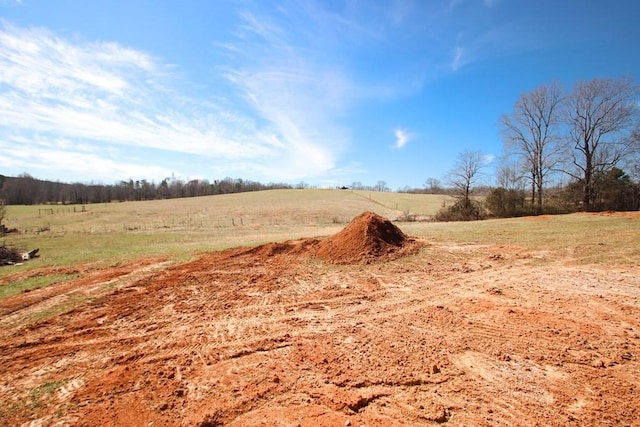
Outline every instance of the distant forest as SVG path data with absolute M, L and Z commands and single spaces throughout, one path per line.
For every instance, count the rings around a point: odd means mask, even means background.
M 273 189 L 286 189 L 295 188 L 290 185 L 281 183 L 267 184 L 240 179 L 227 178 L 210 182 L 206 180 L 191 180 L 187 182 L 178 179 L 168 178 L 163 180 L 159 183 L 145 180 L 128 180 L 109 185 L 105 184 L 83 183 L 64 183 L 37 179 L 27 174 L 22 174 L 17 177 L 7 177 L 0 174 L 0 198 L 6 205 L 63 204 L 75 204 L 106 203 L 114 201 L 133 201 L 180 198 L 246 192 Z
M 181 198 L 280 189 L 295 189 L 310 188 L 305 182 L 294 185 L 283 183 L 273 183 L 265 184 L 249 180 L 227 178 L 211 181 L 198 179 L 186 181 L 169 177 L 158 183 L 146 180 L 123 180 L 113 184 L 75 183 L 41 180 L 24 173 L 16 177 L 0 176 L 0 205 L 71 204 L 84 204 Z M 473 195 L 482 197 L 484 201 L 477 207 L 473 201 L 474 218 L 519 216 L 544 213 L 565 213 L 584 210 L 581 202 L 583 183 L 574 180 L 565 186 L 546 188 L 545 209 L 541 212 L 536 210 L 533 196 L 527 194 L 524 188 L 510 188 L 473 185 Z M 596 175 L 593 193 L 594 201 L 590 210 L 595 211 L 613 210 L 624 211 L 640 209 L 640 182 L 635 181 L 621 169 L 613 168 L 609 172 Z M 437 179 L 429 178 L 422 188 L 405 187 L 397 192 L 420 194 L 446 194 L 464 201 L 454 183 L 444 187 Z M 383 180 L 369 187 L 357 181 L 348 186 L 337 187 L 341 189 L 379 191 L 384 192 L 391 191 Z M 445 212 L 460 207 L 458 202 L 440 215 L 439 220 L 469 220 L 468 215 L 449 215 L 456 212 Z

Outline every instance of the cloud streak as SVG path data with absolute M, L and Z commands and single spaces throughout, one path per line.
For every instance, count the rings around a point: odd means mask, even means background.
M 463 65 L 464 65 L 464 50 L 463 48 L 458 46 L 454 49 L 453 58 L 451 64 L 451 70 L 455 72 L 456 71 Z
M 264 130 L 278 146 L 286 147 L 286 154 L 270 163 L 296 177 L 315 176 L 334 171 L 340 155 L 348 148 L 350 141 L 346 126 L 340 125 L 340 118 L 354 101 L 353 85 L 342 68 L 324 58 L 326 48 L 315 36 L 327 30 L 327 23 L 319 15 L 310 24 L 306 9 L 301 9 L 293 5 L 288 5 L 277 15 L 243 12 L 239 13 L 242 19 L 240 36 L 236 43 L 225 46 L 235 55 L 235 60 L 227 68 L 225 76 L 237 89 L 247 107 L 265 123 Z M 255 166 L 265 168 L 266 164 Z
M 3 155 L 0 159 L 0 167 L 17 167 L 36 175 L 46 175 L 52 163 L 64 169 L 70 177 L 76 177 L 70 181 L 85 181 L 89 167 L 98 181 L 104 181 L 99 177 L 109 177 L 115 180 L 119 178 L 124 179 L 128 177 L 166 177 L 171 175 L 171 170 L 158 166 L 124 161 L 120 158 L 115 159 L 92 153 L 58 147 L 45 148 L 32 145 L 34 141 L 29 141 L 29 147 L 27 151 L 21 146 L 14 145 L 3 150 Z
M 236 73 L 235 82 L 250 106 L 261 114 L 265 122 L 257 123 L 253 115 L 236 107 L 200 101 L 177 92 L 170 67 L 144 53 L 112 43 L 71 43 L 44 29 L 16 27 L 5 23 L 0 29 L 0 125 L 0 148 L 13 154 L 3 165 L 13 169 L 30 166 L 25 162 L 21 163 L 15 147 L 24 146 L 24 141 L 66 139 L 93 147 L 91 157 L 73 156 L 66 150 L 55 151 L 55 145 L 30 154 L 32 162 L 46 161 L 50 169 L 69 170 L 70 163 L 63 159 L 74 157 L 78 165 L 84 157 L 91 164 L 101 163 L 103 167 L 84 171 L 101 179 L 137 169 L 130 163 L 124 168 L 118 167 L 116 162 L 97 154 L 111 147 L 132 147 L 201 158 L 210 158 L 214 169 L 216 163 L 238 162 L 238 169 L 250 170 L 264 178 L 291 179 L 313 173 L 320 174 L 334 167 L 335 157 L 319 135 L 314 135 L 308 130 L 317 128 L 307 103 L 322 91 L 328 94 L 327 87 L 306 88 L 319 76 L 293 76 L 284 68 L 280 74 L 269 71 L 251 74 Z M 145 177 L 145 173 L 165 173 L 167 168 L 138 164 L 136 176 Z M 306 92 L 307 98 L 293 97 L 291 89 Z M 296 88 L 285 88 L 293 81 L 299 81 Z M 271 29 L 266 27 L 260 30 L 262 35 Z

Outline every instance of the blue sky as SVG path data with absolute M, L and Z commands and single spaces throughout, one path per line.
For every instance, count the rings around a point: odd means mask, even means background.
M 349 185 L 355 181 L 372 186 L 382 179 L 393 191 L 406 186 L 422 187 L 428 178 L 443 179 L 463 150 L 481 150 L 489 161 L 503 154 L 498 122 L 502 114 L 511 112 L 519 94 L 556 80 L 569 90 L 577 80 L 630 76 L 638 82 L 640 74 L 640 2 L 633 0 L 343 0 L 236 0 L 169 1 L 161 0 L 0 0 L 0 174 L 12 176 L 25 172 L 45 180 L 113 183 L 125 178 L 159 180 L 172 175 L 182 179 L 219 179 L 228 177 L 319 186 Z

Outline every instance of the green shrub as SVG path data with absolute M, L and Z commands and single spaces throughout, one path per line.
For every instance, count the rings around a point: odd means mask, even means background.
M 525 195 L 523 190 L 507 189 L 501 187 L 492 190 L 485 200 L 485 205 L 491 216 L 501 218 L 514 217 L 526 215 L 528 213 L 525 204 Z
M 478 202 L 473 200 L 461 198 L 452 205 L 448 207 L 444 207 L 436 214 L 434 219 L 437 221 L 470 221 L 482 219 L 482 205 Z

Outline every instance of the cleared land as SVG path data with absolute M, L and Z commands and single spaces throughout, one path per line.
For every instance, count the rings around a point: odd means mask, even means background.
M 34 244 L 53 250 L 71 242 L 95 239 L 131 249 L 124 254 L 105 247 L 82 257 L 80 252 L 52 259 L 43 248 L 42 258 L 18 267 L 1 268 L 0 288 L 42 280 L 54 284 L 0 298 L 0 418 L 8 425 L 160 425 L 638 425 L 640 399 L 640 214 L 569 215 L 466 223 L 395 223 L 414 240 L 388 246 L 386 227 L 365 227 L 360 241 L 345 223 L 365 209 L 390 217 L 398 210 L 349 192 L 309 193 L 309 199 L 288 199 L 285 193 L 257 196 L 273 198 L 269 207 L 238 196 L 227 203 L 228 212 L 237 208 L 243 224 L 209 228 L 217 221 L 202 213 L 202 223 L 178 229 L 152 227 L 155 211 L 158 225 L 169 221 L 153 201 L 127 207 L 151 219 L 135 230 L 135 214 L 121 216 L 130 227 L 105 223 L 114 230 L 87 232 L 88 223 L 70 219 L 62 236 L 53 222 Z M 218 201 L 192 199 L 188 208 L 173 200 L 173 208 L 186 222 Z M 214 249 L 263 242 L 277 243 L 196 253 L 197 248 Z M 30 234 L 13 237 L 14 242 L 33 243 Z M 266 211 L 277 212 L 278 223 L 269 224 Z M 89 207 L 95 218 L 111 216 Z M 368 256 L 346 256 L 341 249 Z M 124 203 L 103 209 L 128 209 Z M 153 242 L 146 250 L 136 245 Z

